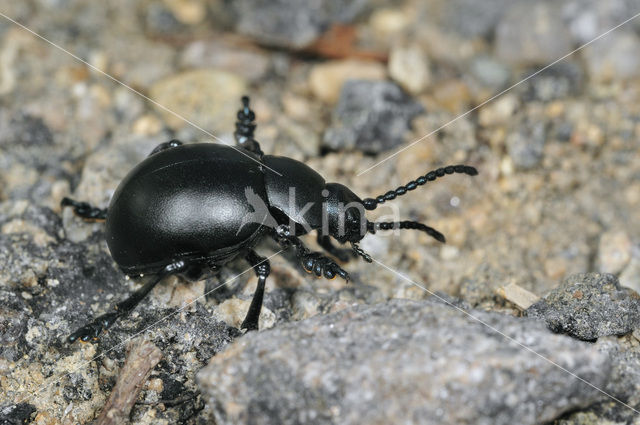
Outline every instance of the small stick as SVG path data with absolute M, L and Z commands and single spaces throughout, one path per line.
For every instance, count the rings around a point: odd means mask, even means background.
M 525 310 L 540 299 L 537 295 L 513 283 L 511 283 L 505 287 L 500 287 L 497 291 L 498 295 L 504 298 L 510 302 L 514 304 L 521 310 Z
M 115 425 L 129 422 L 129 417 L 131 410 L 137 399 L 139 394 L 151 371 L 158 363 L 162 357 L 162 351 L 150 341 L 144 340 L 134 345 L 128 354 L 123 367 L 117 379 L 117 381 L 101 413 L 94 423 L 96 425 Z

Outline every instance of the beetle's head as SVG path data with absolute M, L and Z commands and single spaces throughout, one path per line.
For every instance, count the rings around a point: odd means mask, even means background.
M 328 193 L 326 198 L 324 211 L 326 219 L 328 233 L 340 243 L 350 242 L 354 243 L 359 241 L 363 238 L 367 231 L 367 221 L 365 215 L 365 209 L 361 199 L 345 186 L 337 183 L 328 183 L 325 188 Z
M 368 233 L 375 233 L 379 230 L 410 229 L 422 231 L 439 241 L 445 243 L 445 238 L 441 233 L 431 227 L 417 221 L 369 222 L 365 216 L 365 210 L 374 210 L 379 205 L 403 195 L 430 181 L 449 174 L 460 173 L 474 176 L 478 174 L 477 170 L 473 167 L 461 164 L 443 167 L 428 173 L 396 189 L 374 198 L 361 199 L 345 186 L 337 183 L 326 184 L 327 196 L 324 211 L 325 217 L 323 217 L 328 225 L 328 229 L 324 231 L 341 243 L 350 242 L 355 253 L 370 263 L 373 259 L 358 246 L 358 242 Z

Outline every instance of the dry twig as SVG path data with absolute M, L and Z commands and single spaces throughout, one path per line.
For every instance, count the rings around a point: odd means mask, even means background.
M 96 425 L 105 425 L 120 424 L 129 422 L 129 416 L 132 408 L 150 372 L 158 363 L 162 357 L 162 351 L 149 341 L 143 340 L 133 346 L 128 354 L 123 367 L 109 398 L 104 407 L 101 413 L 94 423 Z

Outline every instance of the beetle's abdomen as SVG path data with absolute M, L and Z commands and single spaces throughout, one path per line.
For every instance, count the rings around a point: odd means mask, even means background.
M 130 274 L 155 271 L 167 264 L 181 258 L 201 259 L 211 263 L 223 264 L 258 237 L 262 225 L 246 218 L 252 217 L 254 209 L 245 193 L 250 190 L 266 203 L 263 173 L 259 164 L 236 150 L 227 146 L 214 144 L 194 144 L 172 148 L 149 157 L 130 172 L 117 189 L 109 206 L 106 227 L 107 242 L 113 258 L 125 272 Z

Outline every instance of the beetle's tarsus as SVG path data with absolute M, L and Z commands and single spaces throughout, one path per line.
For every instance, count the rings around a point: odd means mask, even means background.
M 69 343 L 72 343 L 79 339 L 80 341 L 85 342 L 93 341 L 94 342 L 98 341 L 100 334 L 114 324 L 120 315 L 114 312 L 105 314 L 98 317 L 90 323 L 80 328 L 70 335 L 67 339 Z
M 76 201 L 68 197 L 64 197 L 61 201 L 60 205 L 64 208 L 69 206 L 73 208 L 74 214 L 86 220 L 93 221 L 105 220 L 107 216 L 107 209 L 102 209 L 95 207 L 91 206 L 89 203 Z

